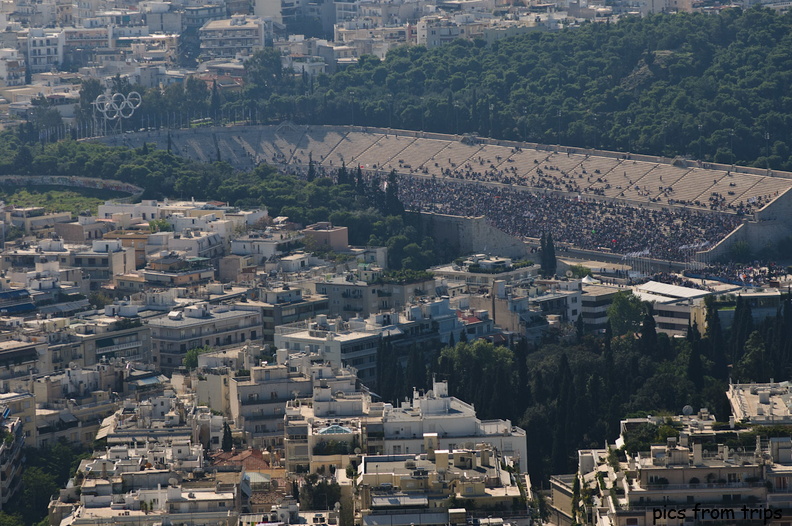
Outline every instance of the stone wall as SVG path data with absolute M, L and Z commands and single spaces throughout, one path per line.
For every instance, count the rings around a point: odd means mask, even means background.
M 437 245 L 442 246 L 450 246 L 454 252 L 463 255 L 475 253 L 484 253 L 516 259 L 528 258 L 529 250 L 526 244 L 519 238 L 509 235 L 493 226 L 482 216 L 478 217 L 468 217 L 429 213 L 421 213 L 423 224 L 426 232 L 431 233 Z
M 729 256 L 731 248 L 737 242 L 746 242 L 754 255 L 766 247 L 776 247 L 780 240 L 792 234 L 792 191 L 787 190 L 755 214 L 756 220 L 747 220 L 722 240 L 710 250 L 700 252 L 696 254 L 696 259 L 701 262 L 710 262 Z

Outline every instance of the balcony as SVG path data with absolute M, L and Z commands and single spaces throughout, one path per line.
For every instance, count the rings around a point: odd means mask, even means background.
M 103 354 L 125 350 L 139 347 L 143 344 L 140 340 L 135 342 L 131 342 L 113 345 L 102 347 L 96 347 L 96 354 Z
M 261 323 L 249 324 L 251 325 L 232 327 L 214 331 L 206 330 L 202 331 L 199 333 L 188 334 L 186 331 L 183 336 L 180 334 L 165 334 L 165 332 L 175 332 L 164 329 L 160 329 L 160 331 L 156 336 L 152 334 L 152 339 L 155 340 L 181 342 L 195 338 L 212 337 L 217 337 L 229 333 L 240 331 L 247 331 L 253 329 L 257 330 L 261 327 Z M 179 331 L 182 329 L 175 329 Z
M 241 400 L 240 405 L 245 406 L 257 405 L 274 404 L 285 404 L 288 400 L 284 398 L 258 398 L 254 399 Z
M 764 481 L 757 481 L 754 482 L 711 483 L 681 484 L 648 484 L 644 486 L 630 489 L 634 492 L 639 492 L 643 490 L 648 491 L 667 491 L 690 490 L 723 489 L 739 489 L 765 487 Z

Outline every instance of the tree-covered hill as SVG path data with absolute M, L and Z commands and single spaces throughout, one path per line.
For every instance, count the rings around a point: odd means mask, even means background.
M 240 100 L 224 103 L 261 120 L 277 121 L 286 118 L 302 122 L 385 126 L 453 133 L 471 132 L 503 138 L 666 155 L 676 155 L 791 170 L 792 119 L 792 14 L 779 15 L 769 10 L 753 9 L 743 12 L 734 8 L 717 16 L 680 14 L 621 19 L 619 23 L 592 23 L 554 33 L 533 33 L 491 44 L 459 40 L 431 51 L 419 46 L 396 48 L 382 61 L 370 56 L 334 74 L 311 79 L 283 75 L 272 56 L 275 50 L 266 50 L 248 62 L 249 83 Z

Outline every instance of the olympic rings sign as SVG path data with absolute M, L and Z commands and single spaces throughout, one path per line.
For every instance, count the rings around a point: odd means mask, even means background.
M 97 97 L 93 104 L 98 111 L 108 120 L 127 119 L 131 117 L 136 109 L 142 104 L 142 96 L 137 92 L 133 91 L 126 95 L 120 93 L 116 93 L 111 95 L 101 94 Z

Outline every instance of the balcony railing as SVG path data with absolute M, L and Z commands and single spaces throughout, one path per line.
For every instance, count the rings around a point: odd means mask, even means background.
M 285 404 L 288 400 L 284 398 L 258 398 L 254 399 L 245 399 L 241 400 L 241 405 L 244 406 L 254 405 L 273 404 Z
M 728 489 L 749 488 L 764 487 L 765 483 L 760 480 L 755 482 L 743 482 L 721 483 L 704 483 L 682 484 L 648 484 L 644 486 L 635 488 L 631 488 L 631 491 L 639 491 L 644 490 L 648 491 L 679 490 L 685 490 L 694 489 L 698 490 L 705 489 Z

